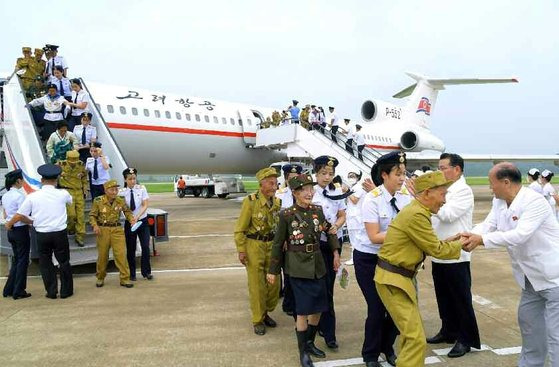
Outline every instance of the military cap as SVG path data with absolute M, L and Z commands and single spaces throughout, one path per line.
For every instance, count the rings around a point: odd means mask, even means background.
M 547 169 L 546 168 L 543 172 L 542 170 L 541 176 L 547 179 L 549 176 L 550 178 L 554 176 L 554 173 Z
M 49 85 L 48 83 L 47 89 L 53 88 L 57 90 L 58 90 L 58 87 L 54 84 L 50 83 Z
M 102 144 L 103 143 L 97 142 L 95 142 L 91 145 L 96 148 L 101 148 Z
M 270 167 L 267 167 L 260 170 L 256 173 L 256 177 L 258 181 L 260 181 L 268 177 L 278 177 L 278 174 L 274 168 Z
M 79 154 L 76 150 L 66 151 L 66 159 L 69 161 L 78 161 L 79 159 Z
M 362 127 L 362 125 L 358 124 L 356 124 L 356 129 L 361 129 Z
M 292 103 L 295 105 L 299 103 L 300 102 L 296 100 L 292 100 Z
M 291 190 L 295 190 L 304 186 L 305 185 L 314 185 L 317 183 L 313 181 L 311 174 L 301 174 L 297 176 L 290 179 L 288 183 Z
M 528 174 L 533 176 L 534 175 L 540 172 L 537 168 L 531 168 L 528 172 Z
M 87 117 L 90 121 L 92 117 L 92 114 L 89 112 L 86 111 L 82 112 L 81 117 L 82 118 Z
M 377 187 L 383 184 L 383 182 L 380 177 L 380 165 L 401 164 L 406 164 L 406 156 L 404 152 L 398 151 L 393 151 L 379 157 L 371 169 L 371 178 L 373 182 Z
M 60 166 L 52 164 L 46 164 L 39 166 L 37 170 L 37 173 L 45 179 L 56 179 L 61 174 L 62 170 Z
M 336 109 L 334 107 L 330 106 L 327 108 L 332 109 Z
M 312 104 L 314 105 L 309 106 L 312 108 L 316 108 L 316 105 Z
M 287 164 L 283 166 L 282 169 L 285 174 L 294 173 L 301 174 L 303 169 L 304 168 L 300 165 L 296 164 Z
M 106 190 L 113 187 L 119 187 L 119 185 L 117 181 L 113 179 L 109 180 L 103 184 L 105 190 Z
M 455 181 L 447 180 L 444 175 L 441 171 L 436 171 L 434 172 L 426 173 L 416 178 L 414 184 L 416 192 L 419 193 L 425 190 L 438 187 L 444 186 L 448 187 Z
M 315 165 L 326 165 L 332 167 L 336 167 L 339 163 L 339 161 L 334 157 L 323 155 L 325 156 L 320 156 L 315 159 L 314 162 Z
M 16 181 L 18 179 L 23 179 L 23 174 L 21 169 L 16 169 L 5 174 L 5 178 L 8 179 L 13 179 L 13 181 Z
M 350 122 L 350 119 L 348 118 L 344 118 L 345 123 L 346 122 Z
M 43 54 L 44 52 L 44 50 L 40 48 L 35 48 L 34 51 L 36 55 L 38 53 Z
M 57 45 L 46 44 L 45 47 L 46 48 L 52 51 L 58 51 L 56 50 L 60 47 Z
M 136 169 L 132 167 L 127 167 L 122 173 L 125 178 L 128 176 L 126 175 L 132 174 L 137 175 L 137 169 Z
M 31 52 L 31 48 L 29 47 L 22 47 L 22 52 Z

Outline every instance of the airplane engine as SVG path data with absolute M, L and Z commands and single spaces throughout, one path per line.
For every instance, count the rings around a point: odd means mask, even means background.
M 387 120 L 403 120 L 403 110 L 401 107 L 377 100 L 367 100 L 362 104 L 361 111 L 361 115 L 363 119 L 367 122 L 377 122 Z
M 429 133 L 423 132 L 407 131 L 402 134 L 400 141 L 400 145 L 403 150 L 412 152 L 416 152 L 424 150 L 432 150 L 444 152 L 445 148 L 443 143 L 440 139 Z

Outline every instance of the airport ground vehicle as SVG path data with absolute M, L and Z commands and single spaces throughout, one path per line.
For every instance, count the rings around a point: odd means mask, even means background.
M 221 198 L 226 198 L 229 194 L 236 193 L 242 193 L 246 192 L 242 180 L 238 177 L 226 177 L 207 175 L 176 175 L 174 179 L 174 190 L 178 198 L 182 198 L 188 195 L 193 195 L 195 198 L 201 196 L 205 198 L 210 198 L 215 195 Z M 182 177 L 186 184 L 184 189 L 180 190 L 176 187 L 180 177 Z

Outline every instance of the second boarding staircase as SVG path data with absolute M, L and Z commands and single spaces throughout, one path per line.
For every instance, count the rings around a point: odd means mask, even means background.
M 37 173 L 37 168 L 48 161 L 31 111 L 25 107 L 26 103 L 24 95 L 19 79 L 15 74 L 0 86 L 1 118 L 0 145 L 6 160 L 8 170 L 21 169 L 24 177 L 24 190 L 29 194 L 40 189 L 40 177 Z M 96 127 L 98 139 L 102 144 L 103 153 L 110 158 L 111 165 L 110 172 L 111 177 L 120 178 L 124 169 L 128 166 L 119 148 L 95 103 L 94 98 L 90 95 L 90 102 L 87 109 L 92 113 L 92 125 Z M 95 262 L 97 258 L 97 251 L 95 241 L 95 237 L 89 224 L 88 215 L 91 202 L 86 200 L 86 211 L 85 216 L 86 228 L 85 247 L 78 247 L 75 242 L 73 236 L 69 236 L 70 250 L 70 261 L 72 265 L 77 265 Z M 12 249 L 7 240 L 5 227 L 1 226 L 2 237 L 0 243 L 0 253 L 11 256 Z M 32 241 L 31 258 L 38 258 L 37 246 L 32 232 Z M 85 83 L 82 79 L 82 86 L 89 93 Z

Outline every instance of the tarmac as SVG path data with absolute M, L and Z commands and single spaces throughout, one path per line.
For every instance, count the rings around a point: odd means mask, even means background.
M 299 366 L 293 319 L 282 312 L 281 303 L 271 315 L 278 323 L 278 327 L 267 331 L 265 336 L 254 335 L 251 324 L 245 270 L 238 262 L 232 234 L 241 203 L 240 196 L 228 199 L 178 198 L 172 194 L 153 194 L 149 206 L 168 210 L 170 241 L 156 246 L 160 255 L 151 259 L 155 280 L 142 280 L 140 273 L 133 289 L 120 288 L 117 273 L 110 273 L 103 288 L 95 288 L 94 264 L 75 267 L 74 287 L 75 293 L 71 298 L 53 300 L 45 298 L 43 285 L 35 264 L 31 265 L 27 289 L 33 296 L 23 300 L 0 299 L 0 366 L 289 366 Z M 472 259 L 474 306 L 476 312 L 483 348 L 458 359 L 450 359 L 445 355 L 452 344 L 428 345 L 426 364 L 440 366 L 516 366 L 521 340 L 517 320 L 517 307 L 520 291 L 512 276 L 510 261 L 506 250 L 481 250 L 474 251 Z M 360 353 L 362 346 L 366 304 L 354 278 L 352 267 L 348 267 L 350 274 L 349 288 L 343 289 L 336 285 L 335 297 L 339 351 L 327 350 L 321 337 L 317 337 L 317 346 L 327 352 L 326 360 L 314 359 L 316 367 L 363 366 Z M 420 305 L 427 337 L 434 335 L 440 326 L 429 261 L 418 276 Z M 480 222 L 489 211 L 491 195 L 487 187 L 474 187 L 476 199 L 474 222 Z M 6 257 L 0 259 L 1 276 L 6 275 Z M 350 248 L 346 245 L 342 254 L 344 261 L 349 257 Z M 6 279 L 0 278 L 1 287 Z

